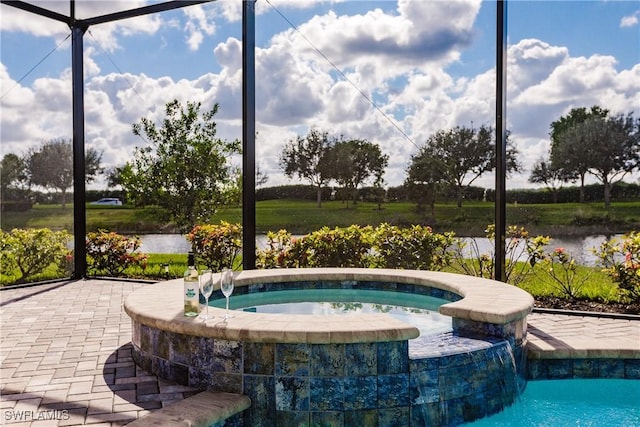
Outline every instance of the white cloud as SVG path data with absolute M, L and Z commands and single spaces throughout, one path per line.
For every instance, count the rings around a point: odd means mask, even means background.
M 256 48 L 257 159 L 261 169 L 271 176 L 268 185 L 288 183 L 277 165 L 283 144 L 297 135 L 306 134 L 311 125 L 345 137 L 365 138 L 377 144 L 391 157 L 385 179 L 389 185 L 401 185 L 411 155 L 436 130 L 462 125 L 494 125 L 495 70 L 490 67 L 474 75 L 453 78 L 447 67 L 457 62 L 474 37 L 473 25 L 479 10 L 479 2 L 432 2 L 400 1 L 395 10 L 376 9 L 363 14 L 341 16 L 331 12 L 313 17 L 299 26 L 301 32 L 349 77 L 349 83 L 293 29 L 275 35 L 266 46 Z M 508 46 L 508 126 L 521 154 L 521 160 L 529 166 L 547 152 L 549 124 L 575 107 L 601 105 L 615 113 L 640 112 L 640 64 L 618 72 L 615 57 L 600 55 L 573 57 L 566 46 L 555 46 L 540 39 L 522 39 Z M 201 101 L 204 109 L 219 101 L 218 136 L 229 139 L 241 137 L 242 65 L 241 42 L 232 36 L 217 44 L 213 52 L 221 71 L 189 79 L 154 77 L 142 73 L 104 74 L 93 60 L 97 48 L 88 45 L 85 52 L 86 104 L 86 132 L 88 145 L 101 150 L 106 168 L 120 165 L 131 158 L 134 147 L 145 143 L 131 133 L 131 125 L 143 116 L 159 122 L 164 116 L 164 105 L 172 99 Z M 28 86 L 17 85 L 3 64 L 0 68 L 0 83 L 3 88 L 1 130 L 3 152 L 22 153 L 25 148 L 42 140 L 71 136 L 71 86 L 69 69 L 57 76 L 40 77 Z M 218 32 L 213 15 L 223 10 L 227 20 L 234 16 L 241 2 L 221 1 L 187 11 L 171 22 L 173 28 L 186 28 L 193 49 L 200 47 L 203 39 Z M 114 26 L 96 37 L 103 48 L 126 50 L 126 38 L 118 32 L 125 28 Z M 512 176 L 508 181 L 510 188 L 528 186 L 526 174 Z M 272 1 L 279 8 L 308 7 L 312 2 Z M 43 36 L 60 37 L 65 33 L 54 28 L 40 29 Z M 127 31 L 144 31 L 137 19 L 129 21 Z M 363 91 L 386 114 L 386 118 L 358 92 Z M 493 186 L 493 177 L 487 175 L 477 185 Z M 267 13 L 269 6 L 259 1 L 257 7 Z M 401 134 L 390 121 L 398 125 L 410 139 Z M 7 20 L 3 17 L 3 31 Z
M 207 13 L 204 7 L 199 5 L 184 8 L 183 11 L 188 20 L 185 26 L 185 30 L 188 35 L 187 40 L 187 44 L 192 51 L 198 50 L 203 40 L 205 35 L 210 36 L 215 34 L 216 28 L 215 22 L 211 13 Z
M 621 28 L 632 27 L 638 25 L 639 21 L 640 14 L 640 10 L 639 10 L 634 13 L 630 15 L 626 16 L 623 17 L 620 22 L 620 26 Z

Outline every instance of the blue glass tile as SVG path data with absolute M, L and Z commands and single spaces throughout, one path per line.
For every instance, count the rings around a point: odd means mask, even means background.
M 624 360 L 618 359 L 599 359 L 597 361 L 599 366 L 598 369 L 600 378 L 616 378 L 620 379 L 625 378 L 625 365 Z
M 342 378 L 310 378 L 310 409 L 314 411 L 343 410 L 344 394 L 344 386 Z
M 378 408 L 385 408 L 409 405 L 410 401 L 409 394 L 409 374 L 394 374 L 390 375 L 378 375 Z
M 627 379 L 640 379 L 640 359 L 625 359 L 625 372 L 624 377 Z
M 410 397 L 412 405 L 420 405 L 437 402 L 440 400 L 439 380 L 438 370 L 433 370 L 429 371 L 422 371 L 410 374 Z
M 345 344 L 324 344 L 322 345 L 311 345 L 311 376 L 343 376 L 345 369 Z
M 213 357 L 211 369 L 215 372 L 237 373 L 241 373 L 242 369 L 241 365 L 242 361 L 242 344 L 236 341 L 214 340 L 213 346 L 211 350 L 213 353 Z
M 269 375 L 274 373 L 275 359 L 275 344 L 271 343 L 250 343 L 248 342 L 243 344 L 244 352 L 244 372 L 250 374 L 260 374 Z
M 383 409 L 378 409 L 378 427 L 410 427 L 410 410 L 408 406 L 406 407 L 398 407 Z
M 390 342 L 381 342 L 377 343 L 378 374 L 381 375 L 387 374 L 408 373 L 408 341 L 392 341 Z
M 244 412 L 245 415 L 244 420 L 246 426 L 275 426 L 275 379 L 271 376 L 263 376 L 245 375 L 243 383 L 243 393 L 250 398 L 251 402 L 250 410 Z
M 344 379 L 344 406 L 345 410 L 351 410 L 374 409 L 377 407 L 378 387 L 377 376 L 360 376 L 356 377 L 349 377 Z
M 345 376 L 351 377 L 356 376 L 362 376 L 377 375 L 377 347 L 375 343 L 359 343 L 357 344 L 345 344 Z
M 276 377 L 275 384 L 275 388 L 276 410 L 281 411 L 292 411 L 309 410 L 309 378 L 287 377 Z
M 295 377 L 307 376 L 309 375 L 311 346 L 308 344 L 276 344 L 275 371 L 276 375 L 297 376 Z

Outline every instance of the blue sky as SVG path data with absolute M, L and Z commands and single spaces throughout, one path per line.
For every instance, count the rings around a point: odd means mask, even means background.
M 385 179 L 388 185 L 401 185 L 412 154 L 435 131 L 460 125 L 494 124 L 495 2 L 403 0 L 395 1 L 257 0 L 256 30 L 258 163 L 269 176 L 268 185 L 292 183 L 278 169 L 278 155 L 286 141 L 314 126 L 353 138 L 365 138 L 380 145 L 391 158 Z M 108 167 L 121 166 L 144 141 L 132 135 L 130 125 L 141 117 L 160 118 L 164 104 L 174 98 L 201 101 L 206 106 L 218 101 L 221 108 L 217 122 L 221 138 L 241 138 L 240 1 L 223 0 L 213 3 L 92 28 L 85 38 L 86 139 L 89 145 L 103 152 L 103 163 Z M 597 104 L 616 113 L 640 112 L 640 1 L 508 1 L 508 124 L 526 170 L 507 179 L 509 188 L 528 187 L 529 171 L 533 163 L 547 154 L 549 124 L 573 108 Z M 44 140 L 71 136 L 70 99 L 70 43 L 67 28 L 4 5 L 0 7 L 1 151 L 21 153 Z M 78 16 L 87 17 L 148 3 L 142 0 L 124 2 L 77 0 Z M 64 13 L 69 3 L 43 0 L 33 3 Z M 61 46 L 18 84 L 18 80 L 61 42 Z M 475 184 L 493 186 L 493 176 L 486 175 Z M 336 71 L 315 49 L 327 56 L 341 71 Z M 363 98 L 360 90 L 376 101 L 375 107 Z M 280 14 L 296 26 L 296 32 Z M 408 139 L 395 128 L 402 128 Z

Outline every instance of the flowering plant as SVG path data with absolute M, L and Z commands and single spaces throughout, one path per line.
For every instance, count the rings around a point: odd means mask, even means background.
M 529 232 L 523 227 L 513 225 L 506 228 L 505 237 L 505 281 L 514 285 L 521 283 L 527 275 L 531 273 L 535 264 L 544 258 L 544 247 L 550 242 L 550 236 L 530 236 Z M 487 253 L 482 251 L 476 240 L 472 240 L 468 249 L 472 261 L 468 259 L 469 255 L 465 251 L 468 245 L 459 238 L 454 246 L 454 268 L 465 274 L 473 276 L 495 279 L 495 224 L 490 224 L 484 232 L 491 245 L 491 251 Z
M 242 227 L 238 224 L 231 224 L 222 220 L 220 224 L 208 224 L 195 226 L 187 236 L 187 240 L 191 242 L 194 253 L 199 262 L 205 264 L 207 268 L 217 272 L 225 268 L 232 268 L 242 249 Z
M 95 274 L 105 274 L 111 276 L 119 276 L 128 266 L 139 266 L 144 269 L 149 255 L 137 252 L 140 247 L 141 242 L 138 236 L 130 237 L 124 236 L 114 232 L 108 232 L 100 229 L 98 232 L 91 232 L 87 234 L 86 242 L 87 258 L 87 266 L 89 271 Z
M 603 242 L 598 250 L 593 251 L 599 257 L 600 263 L 603 267 L 602 271 L 609 275 L 618 285 L 623 297 L 627 298 L 634 302 L 640 302 L 640 233 L 633 231 L 626 234 L 620 239 L 616 238 Z
M 578 295 L 580 289 L 585 283 L 589 276 L 588 274 L 580 278 L 577 273 L 577 265 L 574 258 L 562 247 L 558 247 L 545 255 L 545 261 L 548 265 L 545 271 L 552 280 L 554 285 L 558 287 L 563 296 L 574 300 Z

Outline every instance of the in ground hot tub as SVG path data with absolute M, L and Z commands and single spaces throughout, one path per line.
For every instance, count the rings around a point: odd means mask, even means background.
M 131 294 L 125 302 L 125 310 L 132 319 L 134 356 L 138 365 L 162 378 L 205 389 L 242 393 L 251 398 L 252 405 L 237 421 L 247 426 L 298 425 L 416 425 L 455 425 L 494 413 L 513 402 L 520 392 L 524 374 L 523 349 L 526 337 L 526 317 L 533 307 L 533 297 L 518 288 L 494 281 L 449 273 L 406 270 L 363 269 L 247 270 L 237 275 L 234 295 L 265 293 L 287 290 L 345 289 L 359 291 L 383 290 L 436 298 L 449 301 L 439 307 L 439 313 L 452 317 L 450 330 L 421 335 L 416 326 L 382 312 L 350 314 L 294 314 L 236 311 L 228 322 L 223 322 L 224 309 L 210 308 L 210 314 L 216 317 L 205 324 L 201 319 L 183 317 L 182 280 L 176 280 L 150 285 Z

